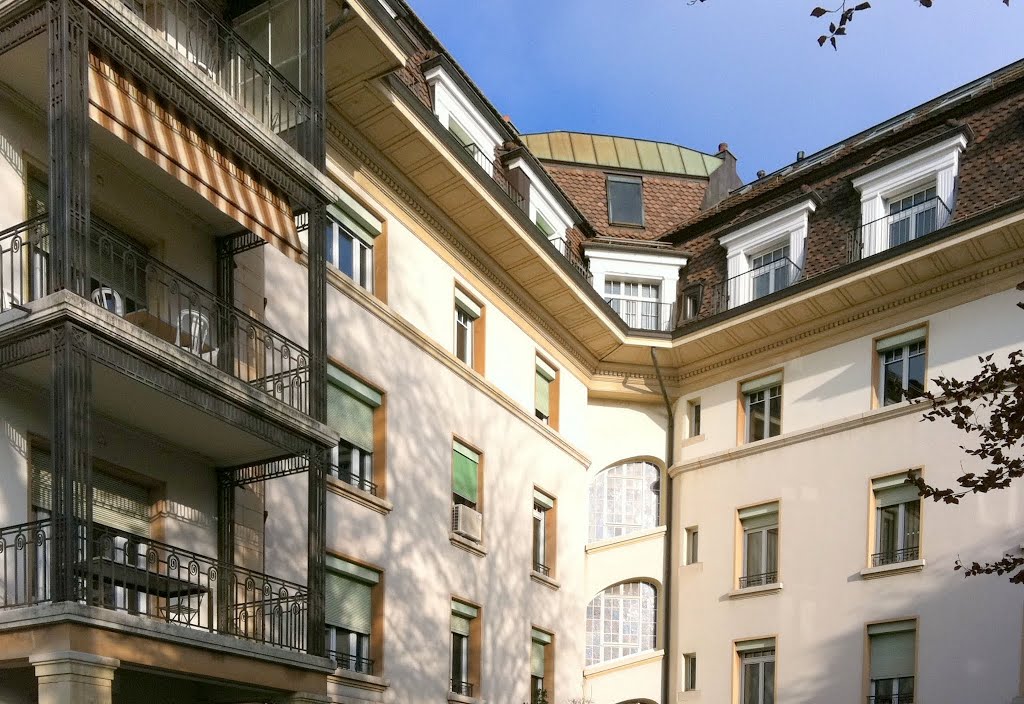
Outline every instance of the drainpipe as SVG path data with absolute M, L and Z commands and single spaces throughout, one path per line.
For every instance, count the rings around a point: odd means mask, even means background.
M 663 614 L 664 632 L 662 640 L 664 653 L 662 668 L 662 704 L 670 704 L 670 644 L 672 601 L 671 594 L 673 529 L 672 525 L 673 505 L 673 484 L 668 475 L 668 469 L 672 466 L 674 459 L 674 411 L 664 383 L 655 348 L 651 346 L 651 357 L 667 413 L 668 422 L 665 453 L 666 461 L 666 472 L 662 487 L 665 500 L 665 528 L 663 574 L 663 587 L 664 599 Z

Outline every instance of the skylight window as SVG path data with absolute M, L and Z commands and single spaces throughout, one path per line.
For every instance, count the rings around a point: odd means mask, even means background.
M 644 218 L 642 198 L 642 178 L 631 176 L 607 175 L 607 193 L 609 217 L 609 223 L 642 227 L 644 223 Z

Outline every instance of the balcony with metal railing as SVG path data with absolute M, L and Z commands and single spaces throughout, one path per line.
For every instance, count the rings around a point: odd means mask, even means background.
M 864 224 L 849 233 L 847 237 L 847 261 L 852 262 L 875 255 L 929 235 L 945 226 L 949 221 L 951 210 L 940 197 L 932 197 Z
M 877 567 L 911 561 L 919 559 L 919 546 L 903 548 L 878 552 L 871 555 L 871 561 L 872 567 Z
M 621 297 L 605 296 L 604 300 L 612 309 L 631 329 L 647 331 L 671 331 L 675 325 L 675 305 L 654 300 L 646 300 Z
M 302 413 L 308 413 L 310 356 L 307 350 L 155 258 L 128 237 L 94 216 L 92 220 L 84 278 L 92 302 L 152 335 L 267 394 Z M 45 297 L 50 287 L 52 242 L 48 228 L 47 215 L 43 214 L 0 232 L 0 313 Z
M 750 269 L 715 285 L 711 291 L 711 314 L 718 314 L 764 297 L 781 290 L 797 282 L 802 274 L 801 268 L 786 256 Z
M 54 521 L 46 519 L 0 529 L 0 611 L 51 602 L 52 580 L 59 570 L 71 570 L 75 586 L 74 603 L 117 611 L 187 629 L 201 630 L 295 651 L 306 651 L 307 593 L 305 586 L 221 561 L 181 547 L 94 523 L 89 536 L 77 538 L 74 553 L 78 557 L 72 565 L 57 565 L 58 551 L 53 548 Z
M 778 582 L 778 571 L 770 571 L 765 573 L 746 575 L 739 577 L 739 588 L 742 589 L 750 587 L 764 586 L 774 584 Z
M 451 680 L 451 687 L 450 691 L 455 694 L 467 697 L 473 697 L 474 686 L 471 682 L 456 680 Z
M 338 651 L 328 651 L 327 656 L 333 660 L 339 669 L 349 672 L 353 672 L 366 675 L 374 675 L 374 669 L 375 661 L 372 659 Z

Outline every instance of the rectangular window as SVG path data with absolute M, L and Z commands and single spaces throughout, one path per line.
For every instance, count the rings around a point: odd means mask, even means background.
M 325 604 L 326 641 L 327 656 L 333 658 L 340 669 L 365 674 L 374 674 L 374 663 L 371 653 L 371 636 L 373 632 L 375 598 L 379 598 L 377 588 L 380 581 L 380 572 L 328 555 L 326 559 Z
M 911 193 L 887 199 L 886 204 L 889 221 L 889 248 L 894 247 L 931 233 L 937 228 L 938 203 L 936 187 L 933 186 Z
M 738 510 L 738 514 L 742 529 L 742 571 L 739 582 L 739 588 L 745 588 L 778 583 L 779 504 L 777 502 Z
M 790 253 L 790 245 L 786 245 L 750 258 L 750 268 L 752 279 L 752 299 L 757 299 L 780 290 L 790 285 L 795 276 L 789 257 Z
M 875 506 L 875 529 L 874 550 L 871 561 L 872 566 L 879 566 L 915 560 L 919 559 L 921 511 L 921 502 L 917 487 L 905 482 L 906 474 L 902 474 L 874 480 L 872 484 Z
M 481 456 L 477 451 L 455 440 L 453 446 L 452 503 L 452 531 L 465 538 L 478 542 L 482 540 L 482 520 L 480 494 L 480 466 Z
M 740 390 L 743 396 L 743 414 L 745 421 L 744 442 L 752 442 L 779 435 L 781 431 L 782 399 L 782 374 L 781 372 L 741 384 Z
M 375 447 L 377 443 L 376 424 L 383 421 L 382 412 L 383 394 L 333 365 L 328 365 L 327 410 L 326 423 L 342 437 L 337 447 L 332 448 L 328 473 L 353 486 L 374 495 L 378 494 L 378 477 L 375 473 Z
M 535 362 L 535 415 L 541 421 L 557 429 L 558 379 L 558 373 L 556 369 L 537 355 Z
M 547 682 L 551 679 L 549 673 L 553 672 L 553 659 L 552 635 L 543 631 L 533 628 L 531 634 L 531 704 L 539 704 L 543 701 L 554 702 L 554 694 Z
M 451 600 L 451 651 L 450 672 L 451 692 L 473 698 L 475 685 L 479 670 L 479 654 L 477 646 L 480 637 L 479 608 L 457 600 Z
M 695 654 L 692 653 L 683 655 L 684 677 L 684 691 L 692 691 L 697 689 L 697 660 Z
M 555 502 L 553 498 L 535 489 L 534 496 L 532 536 L 533 540 L 533 571 L 546 576 L 551 576 L 555 562 L 554 535 Z
M 701 300 L 700 298 L 700 294 L 696 292 L 686 292 L 683 297 L 683 320 L 690 320 L 696 318 L 699 313 Z
M 740 670 L 739 674 L 740 704 L 775 704 L 775 641 L 771 638 L 741 642 L 736 644 Z
M 700 399 L 688 401 L 689 438 L 700 436 L 702 432 L 701 427 L 701 404 Z
M 549 238 L 553 237 L 556 233 L 555 229 L 545 217 L 538 210 L 535 217 L 535 222 L 537 226 L 545 236 Z
M 877 341 L 878 368 L 877 395 L 880 406 L 886 406 L 918 397 L 924 392 L 926 369 L 926 328 L 922 327 L 901 334 L 888 337 Z
M 631 176 L 607 175 L 607 193 L 609 217 L 609 224 L 638 226 L 642 227 L 644 223 L 644 212 L 642 198 L 642 178 Z
M 472 137 L 466 129 L 453 117 L 449 114 L 449 121 L 448 126 L 449 130 L 465 148 L 471 145 L 476 146 Z
M 455 333 L 454 350 L 457 357 L 467 365 L 483 374 L 483 351 L 482 346 L 483 320 L 483 307 L 461 289 L 457 287 L 455 291 L 454 321 Z
M 913 701 L 915 678 L 916 622 L 912 620 L 868 625 L 868 632 L 870 659 L 868 704 L 907 704 Z
M 698 528 L 696 526 L 686 529 L 686 564 L 694 564 L 699 562 L 699 537 Z
M 662 328 L 660 317 L 660 284 L 611 279 L 605 279 L 605 300 L 618 315 L 632 328 L 648 330 L 658 330 Z

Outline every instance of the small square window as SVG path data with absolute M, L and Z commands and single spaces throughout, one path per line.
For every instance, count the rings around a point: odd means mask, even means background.
M 686 529 L 686 564 L 696 564 L 699 560 L 699 537 L 698 528 L 696 526 Z
M 609 223 L 642 227 L 644 223 L 644 218 L 642 196 L 642 180 L 638 177 L 614 175 L 607 175 L 607 191 L 609 218 Z

